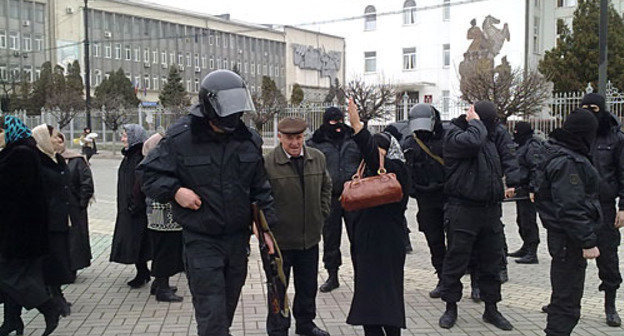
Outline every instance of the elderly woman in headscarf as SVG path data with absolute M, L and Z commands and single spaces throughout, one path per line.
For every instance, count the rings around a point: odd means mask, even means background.
M 151 274 L 155 279 L 151 287 L 150 293 L 155 296 L 157 301 L 166 302 L 179 302 L 183 301 L 183 297 L 176 295 L 177 288 L 169 286 L 169 278 L 183 271 L 184 269 L 182 254 L 183 249 L 182 238 L 182 227 L 174 221 L 170 203 L 164 204 L 159 203 L 147 197 L 146 199 L 149 234 L 152 242 L 153 252 L 153 257 L 151 270 Z M 146 158 L 150 151 L 155 148 L 163 138 L 163 134 L 157 133 L 149 138 L 144 144 L 143 149 L 143 154 Z
M 362 125 L 356 105 L 350 99 L 349 106 L 349 121 L 355 132 L 353 138 L 362 153 L 367 168 L 366 176 L 375 176 L 380 168 L 380 156 L 384 157 L 384 167 L 388 173 L 394 173 L 404 192 L 401 201 L 365 209 L 357 212 L 353 230 L 352 253 L 355 275 L 355 289 L 350 311 L 346 323 L 353 325 L 363 325 L 366 336 L 397 336 L 406 327 L 404 301 L 404 266 L 405 262 L 404 225 L 404 215 L 407 205 L 410 180 L 404 157 L 398 141 L 388 133 L 380 133 L 373 135 Z
M 110 261 L 123 264 L 134 264 L 137 272 L 136 276 L 126 284 L 133 288 L 140 288 L 151 280 L 150 272 L 146 264 L 151 258 L 151 244 L 147 232 L 147 221 L 145 197 L 141 190 L 135 171 L 138 165 L 144 158 L 142 152 L 143 144 L 147 138 L 146 131 L 139 124 L 128 124 L 123 126 L 123 131 L 121 140 L 124 145 L 122 152 L 124 156 L 118 171 L 117 196 L 117 215 L 110 257 Z
M 69 212 L 70 204 L 69 171 L 65 162 L 60 154 L 61 148 L 61 141 L 58 131 L 51 126 L 43 124 L 36 127 L 31 131 L 35 140 L 36 140 L 42 167 L 41 173 L 48 210 L 48 225 L 50 253 L 44 263 L 44 279 L 52 296 L 57 297 L 64 307 L 62 316 L 68 316 L 70 312 L 70 305 L 63 296 L 61 286 L 75 282 L 75 273 L 71 270 L 69 246 Z
M 0 148 L 4 148 L 0 153 L 0 236 L 0 289 L 4 297 L 4 319 L 0 329 L 0 335 L 7 335 L 14 331 L 19 335 L 23 334 L 24 325 L 21 318 L 22 307 L 28 309 L 37 308 L 45 317 L 46 327 L 44 335 L 48 335 L 54 331 L 58 325 L 62 307 L 57 298 L 51 298 L 47 291 L 42 272 L 44 256 L 49 253 L 48 209 L 42 176 L 42 167 L 40 157 L 32 133 L 21 120 L 12 116 L 0 117 Z
M 94 191 L 94 187 L 92 173 L 86 157 L 78 153 L 66 149 L 65 142 L 65 138 L 62 133 L 58 133 L 61 140 L 61 147 L 59 152 L 67 164 L 69 172 L 70 202 L 70 207 L 69 211 L 70 219 L 69 241 L 71 270 L 75 272 L 90 266 L 92 257 L 89 237 L 88 218 L 87 209 L 93 197 Z

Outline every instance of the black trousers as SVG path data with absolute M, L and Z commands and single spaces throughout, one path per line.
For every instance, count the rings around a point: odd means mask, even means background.
M 245 233 L 227 236 L 209 236 L 183 231 L 185 268 L 194 307 L 199 336 L 228 336 L 242 287 L 245 281 L 247 273 L 249 234 Z
M 418 205 L 419 209 L 417 217 L 419 229 L 425 236 L 431 255 L 431 262 L 440 278 L 442 274 L 443 264 L 446 253 L 446 243 L 444 221 L 444 213 L 443 204 L 430 204 L 419 200 Z
M 453 303 L 460 301 L 463 287 L 460 279 L 465 274 L 473 253 L 476 260 L 477 273 L 479 277 L 478 281 L 482 300 L 487 303 L 495 303 L 501 301 L 501 286 L 499 274 L 501 267 L 500 262 L 503 257 L 503 244 L 504 238 L 502 234 L 503 228 L 500 218 L 501 214 L 501 204 L 484 207 L 471 207 L 463 205 L 448 203 L 445 210 L 445 224 L 448 228 L 449 246 L 444 260 L 442 276 L 442 300 Z
M 539 231 L 537 221 L 537 211 L 534 203 L 529 200 L 516 201 L 517 215 L 517 220 L 516 218 L 520 236 L 523 241 L 523 248 L 530 252 L 536 252 L 538 246 L 540 241 L 539 236 Z
M 581 308 L 581 301 L 583 293 L 587 263 L 582 254 L 582 247 L 569 239 L 564 232 L 555 232 L 548 230 L 548 249 L 552 258 L 550 274 L 552 291 L 550 303 L 548 309 L 547 325 L 545 331 L 547 336 L 569 336 L 579 320 Z
M 349 240 L 351 242 L 352 235 L 352 231 L 354 220 L 354 214 L 345 211 L 342 207 L 339 200 L 340 195 L 333 195 L 331 201 L 331 211 L 329 216 L 326 220 L 323 229 L 323 242 L 324 246 L 323 257 L 323 262 L 326 270 L 337 270 L 342 264 L 341 251 L 340 251 L 342 231 L 342 221 L 344 220 Z
M 283 264 L 283 268 L 287 281 L 290 282 L 290 274 L 292 268 L 295 290 L 295 294 L 292 303 L 292 312 L 296 322 L 296 331 L 303 331 L 311 327 L 316 316 L 316 300 L 318 281 L 319 248 L 317 244 L 313 247 L 305 250 L 285 250 L 281 252 L 284 260 Z M 270 336 L 277 336 L 288 335 L 288 328 L 284 328 L 279 324 L 275 323 L 269 318 L 267 321 L 267 331 Z M 290 323 L 286 324 L 289 328 Z
M 598 243 L 598 247 L 600 251 L 600 255 L 596 260 L 599 272 L 598 273 L 601 283 L 599 287 L 599 291 L 616 291 L 622 282 L 622 277 L 619 268 L 618 248 L 620 244 L 621 238 L 620 231 L 614 227 L 616 212 L 615 202 L 610 203 L 601 203 L 601 207 L 603 212 L 603 221 L 602 225 L 597 231 Z

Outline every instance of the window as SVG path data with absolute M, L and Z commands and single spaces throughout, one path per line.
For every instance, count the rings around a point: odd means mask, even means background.
M 19 50 L 20 48 L 19 33 L 14 31 L 11 31 L 9 34 L 9 48 L 12 50 Z
M 558 0 L 557 3 L 558 7 L 573 7 L 577 5 L 577 0 Z
M 153 89 L 155 90 L 159 90 L 159 78 L 158 76 L 154 76 L 153 79 Z
M 416 20 L 416 4 L 414 0 L 407 0 L 404 2 L 403 9 L 403 23 L 404 25 L 408 25 L 415 24 Z
M 41 35 L 35 35 L 35 49 L 36 51 L 40 51 L 43 50 L 43 36 Z M 98 46 L 99 48 L 99 45 Z
M 141 87 L 141 80 L 140 76 L 135 76 L 135 79 L 133 83 L 133 86 L 138 89 L 139 88 Z
M 0 29 L 0 48 L 1 48 L 5 49 L 7 46 L 7 40 L 6 31 L 2 29 L 1 31 Z
M 366 52 L 364 53 L 365 67 L 365 72 L 368 73 L 372 73 L 376 72 L 376 52 L 374 51 L 372 52 Z
M 533 52 L 535 53 L 539 53 L 540 51 L 540 18 L 536 16 L 534 17 L 533 38 Z
M 94 85 L 97 86 L 101 84 L 102 80 L 102 75 L 101 70 L 97 69 L 94 72 Z
M 178 63 L 180 66 L 184 64 L 184 57 L 182 53 L 178 53 Z
M 112 47 L 110 43 L 109 43 L 105 45 L 105 58 L 112 58 Z
M 223 60 L 223 65 L 222 69 L 227 69 L 228 67 L 228 60 L 229 59 L 225 58 Z
M 145 75 L 144 78 L 144 89 L 150 89 L 150 79 L 149 75 Z
M 7 69 L 6 65 L 0 65 L 0 79 L 3 80 L 8 80 L 8 76 Z
M 195 53 L 197 54 L 194 54 L 194 66 L 198 68 L 200 67 L 200 61 L 199 54 Z
M 191 84 L 192 86 L 190 78 L 188 81 L 187 79 L 187 92 L 192 92 L 191 89 L 192 89 Z
M 209 61 L 209 67 L 210 69 L 214 69 L 215 64 L 214 63 L 214 59 L 212 56 Z
M 216 33 L 215 40 L 215 44 L 218 48 L 220 45 L 220 33 Z
M 27 51 L 31 51 L 32 49 L 32 39 L 30 34 L 25 34 L 23 40 L 24 45 L 24 50 Z
M 121 59 L 121 44 L 117 43 L 116 45 L 115 43 L 115 59 Z
M 445 67 L 449 67 L 450 65 L 450 44 L 444 44 L 443 47 L 443 66 Z
M 256 69 L 255 64 L 256 63 L 252 61 L 251 63 L 250 70 L 251 74 L 254 75 L 255 75 Z
M 235 48 L 235 37 L 232 35 L 230 35 L 230 48 L 233 49 Z
M 264 64 L 263 67 L 263 75 L 266 76 L 268 75 L 268 68 L 266 64 Z
M 189 68 L 192 65 L 191 60 L 191 55 L 190 53 L 186 53 L 186 64 Z
M 144 61 L 145 63 L 149 63 L 150 61 L 150 53 L 149 49 L 145 49 L 143 54 L 145 55 L 143 55 Z
M 139 46 L 135 46 L 134 51 L 134 61 L 136 62 L 140 62 L 140 48 Z
M 249 64 L 248 62 L 244 62 L 244 73 L 247 74 L 249 69 Z
M 414 70 L 416 66 L 416 48 L 403 48 L 403 70 Z
M 165 65 L 167 64 L 167 53 L 163 51 L 162 53 L 161 51 L 161 63 Z
M 227 35 L 224 35 L 223 38 L 223 48 L 227 48 L 228 46 L 228 39 Z
M 38 23 L 44 23 L 45 19 L 45 5 L 43 4 L 38 3 L 36 4 L 35 5 L 35 21 Z
M 209 35 L 208 41 L 210 46 L 212 46 L 214 43 L 214 36 L 212 32 L 210 32 Z
M 260 63 L 258 63 L 257 66 L 257 75 L 261 75 L 262 73 L 262 67 Z
M 376 10 L 374 6 L 368 5 L 365 9 L 364 14 L 365 12 L 364 23 L 364 30 L 367 31 L 375 30 L 376 28 Z
M 131 74 L 127 72 L 126 71 L 125 75 L 128 80 L 131 81 Z
M 10 66 L 10 73 L 11 79 L 18 81 L 21 79 L 21 74 L 19 66 L 20 65 L 14 64 Z
M 200 82 L 198 78 L 195 78 L 194 87 L 194 92 L 199 92 L 200 88 Z
M 446 21 L 450 21 L 451 11 L 450 0 L 443 0 L 443 20 Z
M 169 56 L 169 61 L 171 64 L 175 64 L 175 53 L 170 53 Z
M 32 21 L 33 17 L 33 9 L 32 5 L 27 2 L 25 2 L 23 7 L 22 10 L 22 19 L 25 20 Z
M 131 52 L 131 47 L 128 45 L 126 45 L 125 48 L 125 60 L 130 61 L 132 57 Z
M 566 31 L 567 27 L 565 22 L 563 19 L 559 18 L 557 21 L 556 26 L 556 31 L 557 35 L 561 35 L 562 34 Z
M 158 62 L 158 52 L 157 50 L 153 50 L 152 53 L 152 60 L 154 64 L 157 64 Z
M 235 61 L 231 61 L 231 65 L 230 69 L 232 69 L 233 70 L 235 66 Z M 240 72 L 240 69 L 239 70 Z
M 23 72 L 23 76 L 22 78 L 27 80 L 29 82 L 33 82 L 33 78 L 32 67 L 30 66 L 24 66 Z
M 442 93 L 442 107 L 443 113 L 449 113 L 450 107 L 450 91 L 446 90 L 443 90 Z
M 35 80 L 39 80 L 40 78 L 41 73 L 41 69 L 40 68 L 36 68 L 35 73 Z
M 163 86 L 164 88 L 167 83 L 167 78 L 166 76 L 162 76 L 161 79 L 162 88 Z
M 100 45 L 97 43 L 95 43 L 91 45 L 92 47 L 92 51 L 93 57 L 100 57 L 101 55 Z
M 273 65 L 269 65 L 269 76 L 273 76 L 274 72 L 273 71 Z

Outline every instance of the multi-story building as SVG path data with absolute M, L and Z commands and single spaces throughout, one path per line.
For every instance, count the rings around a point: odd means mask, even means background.
M 32 81 L 38 78 L 41 64 L 50 59 L 50 38 L 49 34 L 51 22 L 49 4 L 45 1 L 38 0 L 32 1 L 14 0 L 0 1 L 0 83 L 11 86 L 13 82 L 24 80 Z
M 390 83 L 397 87 L 401 96 L 405 94 L 422 102 L 434 102 L 444 111 L 448 111 L 450 102 L 461 97 L 459 68 L 469 48 L 473 45 L 475 36 L 470 36 L 469 29 L 476 29 L 477 34 L 487 29 L 498 31 L 505 38 L 494 63 L 500 65 L 504 58 L 513 68 L 536 69 L 545 52 L 555 46 L 557 35 L 557 20 L 563 20 L 570 28 L 574 11 L 577 7 L 577 0 L 366 0 L 357 0 L 342 4 L 336 4 L 335 10 L 355 19 L 345 20 L 331 20 L 326 23 L 319 23 L 311 28 L 321 32 L 341 34 L 346 40 L 347 81 L 360 78 L 369 83 Z M 624 13 L 624 0 L 611 0 L 618 13 Z M 494 18 L 485 23 L 487 16 Z

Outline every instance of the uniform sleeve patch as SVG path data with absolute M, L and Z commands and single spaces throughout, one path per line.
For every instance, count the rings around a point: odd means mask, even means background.
M 570 183 L 573 185 L 578 185 L 580 182 L 580 178 L 578 174 L 570 174 L 569 179 L 570 177 Z

